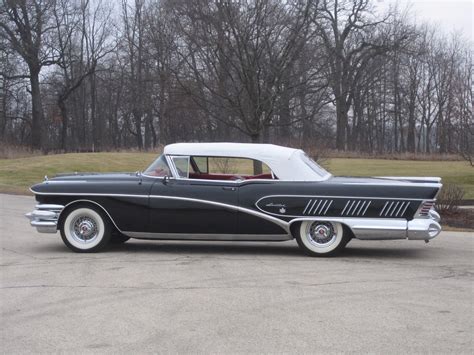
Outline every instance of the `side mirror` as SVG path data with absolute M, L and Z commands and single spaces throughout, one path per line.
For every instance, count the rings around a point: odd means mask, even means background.
M 136 171 L 135 174 L 137 178 L 138 176 L 139 180 L 138 184 L 141 185 L 142 183 L 142 173 L 140 171 Z
M 165 185 L 169 183 L 172 178 L 173 177 L 171 177 L 167 175 L 165 176 L 164 177 L 162 181 L 164 185 L 165 183 Z

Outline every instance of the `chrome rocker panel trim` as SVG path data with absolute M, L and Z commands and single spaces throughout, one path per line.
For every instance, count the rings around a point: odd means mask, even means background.
M 132 238 L 141 239 L 166 240 L 190 240 L 213 241 L 284 241 L 293 239 L 293 237 L 288 234 L 275 235 L 271 234 L 200 234 L 178 233 L 150 233 L 136 232 L 124 231 L 122 233 Z

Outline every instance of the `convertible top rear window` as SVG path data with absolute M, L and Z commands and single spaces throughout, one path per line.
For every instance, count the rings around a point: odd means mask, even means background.
M 300 155 L 304 163 L 309 167 L 316 173 L 321 177 L 325 177 L 326 176 L 331 174 L 319 165 L 311 158 L 305 153 L 301 151 Z

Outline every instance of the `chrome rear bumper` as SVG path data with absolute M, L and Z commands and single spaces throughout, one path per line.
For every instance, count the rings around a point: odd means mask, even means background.
M 354 219 L 352 222 L 345 218 L 345 223 L 351 228 L 356 238 L 360 239 L 375 240 L 400 239 L 419 240 L 423 240 L 427 241 L 434 238 L 440 234 L 441 230 L 441 226 L 438 222 L 440 221 L 440 217 L 438 213 L 433 211 L 428 218 L 416 218 L 410 221 L 398 219 Z
M 38 232 L 43 233 L 57 233 L 57 225 L 59 216 L 64 207 L 63 205 L 47 204 L 37 204 L 35 210 L 25 215 L 30 221 L 30 225 L 36 228 Z
M 433 219 L 429 218 L 430 219 L 422 219 L 418 218 L 408 222 L 407 225 L 407 238 L 413 240 L 424 240 L 426 241 L 435 238 L 441 231 L 441 227 L 439 223 Z

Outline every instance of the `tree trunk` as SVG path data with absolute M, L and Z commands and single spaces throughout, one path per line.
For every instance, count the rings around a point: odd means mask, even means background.
M 410 97 L 408 117 L 407 146 L 407 150 L 412 153 L 415 152 L 415 148 L 416 146 L 415 141 L 416 133 L 415 135 L 416 125 L 415 109 L 416 101 L 415 103 L 416 97 L 416 87 L 412 87 L 410 93 Z M 411 86 L 415 86 L 414 82 Z
M 337 120 L 336 125 L 337 123 L 336 130 L 336 149 L 344 151 L 346 148 L 346 129 L 348 121 L 348 114 L 347 110 L 346 105 L 343 99 L 339 98 L 340 99 L 336 99 L 336 110 Z
M 415 146 L 416 148 L 415 139 L 416 136 L 415 131 L 415 123 L 414 112 L 412 118 L 412 113 L 410 113 L 409 116 L 408 126 L 407 139 L 407 150 L 410 152 L 415 152 Z
M 65 151 L 67 151 L 67 139 L 68 123 L 67 110 L 66 106 L 65 101 L 60 98 L 58 100 L 58 106 L 60 110 L 62 126 L 61 129 L 61 149 Z
M 101 130 L 100 123 L 96 116 L 97 116 L 96 109 L 96 77 L 94 72 L 91 76 L 90 87 L 90 96 L 91 102 L 90 107 L 92 126 L 93 147 L 93 151 L 100 151 L 100 144 Z
M 134 115 L 134 119 L 136 134 L 136 141 L 138 149 L 141 150 L 143 149 L 143 141 L 142 134 L 141 129 L 142 131 L 141 117 L 140 112 L 139 114 L 138 110 L 134 110 L 133 117 Z
M 33 149 L 38 149 L 42 148 L 42 127 L 44 119 L 44 115 L 42 105 L 42 101 L 40 88 L 39 75 L 40 70 L 38 68 L 30 66 L 30 82 L 31 86 L 32 108 L 32 123 L 31 127 L 32 131 L 31 136 L 31 145 Z
M 289 78 L 285 74 L 285 81 L 282 94 L 281 95 L 281 99 L 279 113 L 279 135 L 285 144 L 286 143 L 290 142 L 291 136 L 290 130 L 291 120 L 290 98 L 289 87 L 290 86 L 289 82 Z

